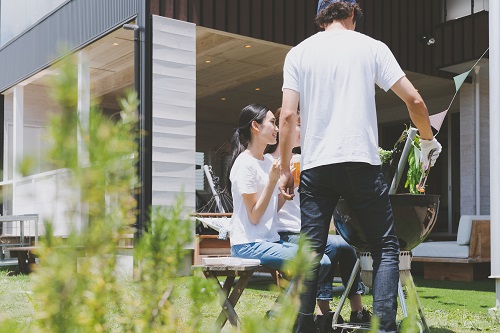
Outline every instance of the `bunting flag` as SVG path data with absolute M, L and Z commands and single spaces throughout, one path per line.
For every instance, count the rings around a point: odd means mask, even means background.
M 472 70 L 472 69 L 466 72 L 456 76 L 453 78 L 455 83 L 456 91 L 457 92 L 458 92 L 464 82 L 469 74 Z
M 431 126 L 439 132 L 440 129 L 447 114 L 448 110 L 449 109 L 446 110 L 441 112 L 430 116 L 430 122 Z
M 471 68 L 471 69 L 465 72 L 454 77 L 455 88 L 456 90 L 454 95 L 447 109 L 441 112 L 430 116 L 430 121 L 433 128 L 437 130 L 436 136 L 439 132 L 444 120 L 456 97 L 461 87 L 470 73 L 479 62 L 489 50 L 489 47 L 476 62 Z

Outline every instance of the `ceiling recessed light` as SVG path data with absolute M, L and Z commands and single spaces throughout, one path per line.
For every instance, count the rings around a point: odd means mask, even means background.
M 210 60 L 205 60 L 205 64 L 206 62 L 207 64 L 213 62 Z
M 114 46 L 118 46 L 119 44 L 115 42 L 116 43 L 111 44 Z
M 223 97 L 219 100 L 224 101 L 227 99 L 224 97 Z
M 245 48 L 252 48 L 252 45 L 248 44 L 244 45 Z
M 254 89 L 257 91 L 260 91 L 262 89 L 258 87 Z

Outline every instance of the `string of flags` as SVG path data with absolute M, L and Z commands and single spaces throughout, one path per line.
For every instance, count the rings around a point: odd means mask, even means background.
M 471 68 L 471 69 L 465 72 L 454 77 L 455 86 L 456 90 L 454 95 L 447 109 L 439 113 L 429 116 L 430 120 L 431 126 L 439 132 L 445 118 L 448 112 L 452 105 L 454 100 L 458 93 L 461 87 L 470 73 L 489 50 L 489 47 L 481 56 Z
M 430 122 L 431 126 L 439 132 L 444 120 L 456 97 L 460 89 L 465 81 L 467 77 L 470 73 L 489 50 L 489 47 L 481 56 L 471 68 L 471 69 L 465 72 L 454 77 L 455 89 L 455 93 L 447 109 L 439 113 L 430 116 Z M 412 144 L 414 149 L 414 153 L 416 166 L 418 168 L 420 164 L 420 149 L 413 142 Z

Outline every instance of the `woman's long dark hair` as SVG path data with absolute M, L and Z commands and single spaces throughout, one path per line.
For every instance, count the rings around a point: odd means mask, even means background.
M 229 175 L 230 175 L 230 171 L 237 157 L 247 148 L 249 143 L 251 139 L 251 126 L 253 121 L 255 121 L 259 124 L 261 124 L 265 118 L 269 109 L 265 106 L 258 104 L 250 104 L 242 109 L 240 113 L 238 127 L 235 132 L 230 142 L 231 150 L 231 157 L 228 170 L 228 184 L 230 184 Z

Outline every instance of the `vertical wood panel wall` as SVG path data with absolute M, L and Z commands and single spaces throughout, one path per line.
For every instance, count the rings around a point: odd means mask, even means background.
M 169 206 L 175 203 L 180 195 L 184 195 L 184 205 L 188 213 L 195 210 L 195 147 L 196 125 L 196 29 L 193 24 L 167 19 L 163 17 L 153 16 L 153 63 L 152 84 L 153 88 L 152 99 L 153 106 L 152 151 L 152 206 Z
M 403 69 L 430 75 L 440 75 L 439 68 L 474 59 L 481 55 L 488 46 L 488 12 L 482 12 L 460 19 L 443 23 L 443 2 L 438 0 L 357 0 L 365 14 L 357 30 L 382 41 L 390 47 Z M 295 45 L 317 31 L 314 22 L 317 0 L 151 0 L 153 14 L 189 21 L 201 26 L 288 45 Z M 425 35 L 434 37 L 437 42 L 430 47 L 420 38 Z

